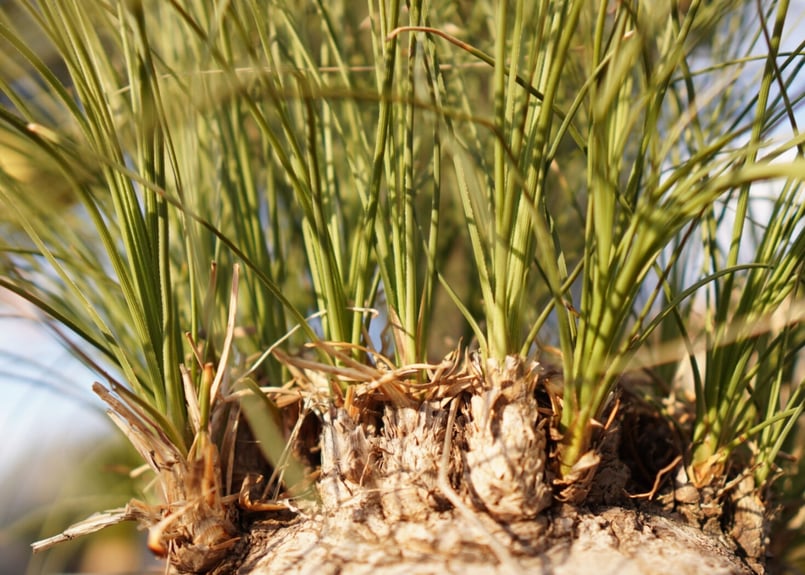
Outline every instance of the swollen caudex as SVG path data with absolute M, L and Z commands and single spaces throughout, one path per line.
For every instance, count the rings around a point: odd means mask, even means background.
M 465 406 L 467 448 L 463 455 L 466 479 L 476 504 L 501 521 L 511 521 L 534 517 L 551 503 L 551 490 L 545 479 L 546 453 L 545 420 L 539 420 L 534 390 L 537 380 L 537 365 L 533 363 L 527 373 L 519 359 L 509 356 L 502 368 L 490 359 L 487 369 L 487 377 L 478 380 L 480 387 Z
M 545 477 L 546 443 L 544 424 L 538 413 L 534 391 L 538 378 L 537 363 L 527 366 L 512 356 L 501 367 L 490 361 L 485 373 L 473 367 L 465 367 L 460 391 L 453 396 L 421 401 L 418 407 L 400 406 L 388 401 L 377 401 L 374 407 L 375 417 L 354 421 L 345 408 L 332 406 L 320 415 L 323 421 L 321 498 L 324 505 L 334 509 L 353 504 L 367 509 L 367 497 L 380 506 L 386 518 L 413 519 L 424 510 L 444 508 L 448 504 L 438 485 L 439 467 L 444 460 L 448 465 L 447 474 L 456 491 L 472 507 L 505 522 L 534 518 L 551 503 L 551 489 Z M 452 429 L 447 429 L 447 413 L 452 402 L 459 402 L 459 415 Z M 442 458 L 445 434 L 451 434 L 451 453 Z M 430 381 L 430 397 L 439 397 L 440 381 Z M 456 388 L 452 377 L 446 384 Z

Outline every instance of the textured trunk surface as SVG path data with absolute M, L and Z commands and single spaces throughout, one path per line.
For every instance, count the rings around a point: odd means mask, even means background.
M 567 575 L 578 574 L 737 574 L 762 572 L 762 566 L 749 567 L 730 536 L 706 533 L 683 518 L 683 513 L 662 510 L 660 505 L 641 503 L 624 495 L 623 479 L 617 477 L 602 490 L 608 475 L 623 475 L 623 465 L 601 465 L 591 489 L 587 507 L 557 502 L 552 498 L 545 431 L 532 384 L 498 382 L 484 391 L 426 402 L 419 408 L 383 406 L 374 423 L 356 422 L 344 409 L 331 407 L 321 417 L 321 470 L 318 503 L 253 517 L 236 552 L 213 572 L 246 575 L 293 574 L 507 574 L 518 573 Z
M 422 368 L 348 370 L 364 377 L 344 394 L 318 371 L 298 375 L 302 394 L 285 402 L 280 418 L 288 452 L 269 466 L 251 432 L 239 425 L 239 413 L 226 411 L 224 452 L 220 452 L 207 431 L 200 433 L 186 458 L 136 404 L 97 385 L 96 389 L 115 419 L 155 471 L 167 501 L 162 506 L 138 502 L 91 517 L 34 546 L 39 550 L 124 520 L 135 520 L 149 529 L 148 548 L 167 559 L 176 574 L 240 575 L 449 573 L 552 574 L 759 574 L 764 572 L 768 521 L 765 507 L 749 473 L 738 470 L 701 490 L 690 483 L 681 464 L 684 435 L 675 435 L 667 420 L 623 386 L 611 403 L 605 423 L 591 422 L 591 449 L 558 481 L 560 440 L 556 421 L 563 399 L 551 384 L 551 371 L 510 356 L 502 366 L 491 360 L 483 367 L 477 355 L 468 354 L 463 366 L 454 354 L 430 369 L 425 383 L 409 376 Z M 280 488 L 298 497 L 277 500 Z M 340 368 L 327 367 L 330 377 Z
M 248 541 L 248 552 L 243 560 L 226 568 L 239 575 L 298 574 L 453 574 L 466 575 L 527 573 L 565 575 L 584 574 L 653 575 L 743 574 L 752 572 L 724 544 L 692 527 L 664 517 L 648 515 L 636 510 L 616 507 L 589 512 L 551 513 L 528 524 L 500 525 L 482 520 L 485 530 L 455 512 L 435 512 L 416 521 L 389 521 L 371 511 L 368 518 L 359 507 L 350 506 L 340 510 L 332 510 L 289 524 L 266 522 L 257 526 Z M 507 553 L 500 558 L 496 546 L 501 546 Z

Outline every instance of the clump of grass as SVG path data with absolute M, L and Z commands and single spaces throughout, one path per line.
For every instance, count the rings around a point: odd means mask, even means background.
M 458 309 L 465 325 L 456 325 L 454 337 L 471 336 L 487 370 L 553 350 L 565 379 L 558 410 L 560 497 L 573 498 L 573 484 L 592 481 L 597 463 L 594 429 L 612 404 L 619 381 L 627 371 L 653 365 L 661 349 L 683 349 L 659 360 L 664 365 L 691 364 L 695 420 L 684 465 L 698 487 L 718 482 L 740 458 L 761 490 L 775 478 L 779 454 L 803 412 L 803 383 L 792 378 L 802 345 L 803 180 L 805 167 L 794 114 L 803 96 L 794 92 L 801 59 L 779 51 L 789 4 L 774 1 L 756 25 L 755 5 L 695 1 L 660 12 L 645 3 L 483 2 L 471 10 L 452 2 L 368 2 L 366 7 L 310 1 L 301 10 L 282 2 L 29 2 L 21 0 L 1 14 L 0 143 L 16 155 L 0 162 L 0 196 L 8 209 L 0 261 L 0 285 L 38 305 L 46 323 L 65 328 L 85 343 L 65 339 L 80 358 L 99 371 L 118 397 L 100 392 L 123 416 L 122 428 L 161 445 L 187 467 L 172 483 L 212 481 L 198 466 L 223 452 L 242 408 L 274 465 L 285 457 L 275 397 L 289 369 L 266 350 L 292 355 L 305 343 L 336 342 L 311 348 L 337 374 L 384 354 L 396 367 L 412 366 L 423 381 L 438 317 Z M 775 187 L 769 216 L 755 222 L 753 199 L 766 181 Z M 453 250 L 470 254 L 469 274 L 457 278 L 448 264 Z M 335 398 L 350 394 L 348 383 L 330 381 Z M 776 143 L 771 137 L 785 125 L 795 134 Z M 703 326 L 692 321 L 700 304 L 706 309 Z M 751 80 L 761 89 L 749 95 L 740 87 Z M 234 495 L 240 486 L 218 486 L 224 496 Z M 123 515 L 149 516 L 139 507 Z

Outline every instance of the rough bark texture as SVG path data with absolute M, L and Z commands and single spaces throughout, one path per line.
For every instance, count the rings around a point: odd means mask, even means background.
M 251 433 L 241 430 L 237 410 L 225 410 L 221 453 L 206 429 L 200 430 L 186 458 L 137 404 L 100 386 L 95 389 L 110 407 L 110 413 L 155 472 L 166 501 L 160 506 L 133 501 L 123 508 L 96 515 L 34 546 L 41 549 L 124 520 L 136 520 L 149 530 L 148 547 L 166 558 L 174 572 L 221 575 L 456 573 L 603 574 L 759 574 L 764 572 L 769 516 L 749 473 L 739 471 L 699 490 L 689 482 L 681 462 L 684 437 L 677 437 L 666 419 L 622 385 L 602 423 L 591 422 L 592 446 L 560 481 L 557 476 L 561 438 L 555 422 L 563 400 L 548 371 L 514 358 L 481 366 L 479 356 L 468 353 L 462 366 L 456 353 L 438 365 L 427 366 L 428 382 L 413 376 L 424 367 L 340 368 L 286 359 L 296 371 L 302 393 L 278 406 L 288 448 L 296 455 L 296 472 L 283 479 L 287 460 L 281 457 L 275 470 L 259 454 Z M 276 500 L 276 492 L 293 475 L 295 484 L 284 486 L 298 497 Z M 349 382 L 345 396 L 319 369 Z
M 617 455 L 622 443 L 616 430 L 602 435 L 595 455 L 600 461 L 594 483 L 585 488 L 587 507 L 560 503 L 552 497 L 548 419 L 534 392 L 539 378 L 516 364 L 502 368 L 493 379 L 469 385 L 460 395 L 424 400 L 418 408 L 379 404 L 374 418 L 349 415 L 349 410 L 331 405 L 321 412 L 319 500 L 268 515 L 241 513 L 245 534 L 232 556 L 212 573 L 248 575 L 289 574 L 345 574 L 516 573 L 570 575 L 579 573 L 658 574 L 749 574 L 763 571 L 763 534 L 755 531 L 763 522 L 763 506 L 748 484 L 736 492 L 733 519 L 749 514 L 748 531 L 733 520 L 725 533 L 703 519 L 700 501 L 677 500 L 689 486 L 668 481 L 664 505 L 628 497 L 625 492 L 630 470 Z
M 218 572 L 256 575 L 281 574 L 428 574 L 454 573 L 463 575 L 516 573 L 569 575 L 578 574 L 658 575 L 739 574 L 752 572 L 721 542 L 692 527 L 665 517 L 617 507 L 582 512 L 561 509 L 529 522 L 503 526 L 479 515 L 484 531 L 456 511 L 436 512 L 416 521 L 387 522 L 376 510 L 369 511 L 350 505 L 340 509 L 334 509 L 289 523 L 267 521 L 256 525 L 247 543 L 249 551 L 242 561 L 228 565 Z M 509 550 L 508 557 L 497 558 L 490 537 Z

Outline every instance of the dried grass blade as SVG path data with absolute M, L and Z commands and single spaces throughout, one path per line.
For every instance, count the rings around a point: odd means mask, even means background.
M 93 533 L 102 529 L 125 521 L 145 519 L 149 515 L 143 509 L 130 504 L 123 508 L 117 508 L 94 514 L 87 518 L 72 525 L 60 534 L 34 542 L 31 546 L 34 553 L 38 553 L 63 542 L 69 541 L 82 536 Z

